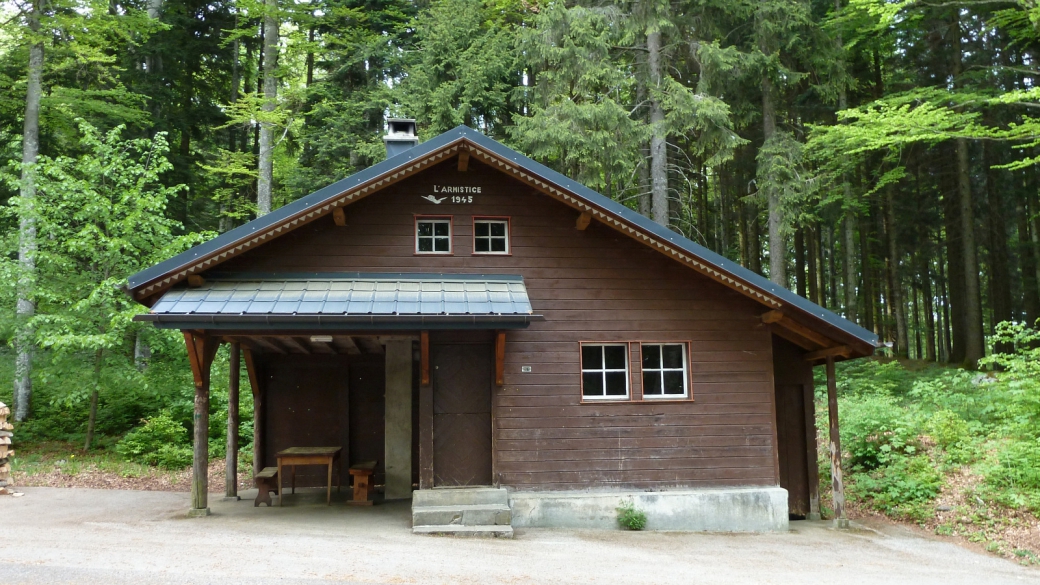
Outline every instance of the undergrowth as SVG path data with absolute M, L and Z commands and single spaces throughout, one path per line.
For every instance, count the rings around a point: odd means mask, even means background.
M 981 372 L 881 358 L 839 364 L 838 383 L 841 435 L 848 498 L 854 502 L 899 519 L 935 526 L 939 534 L 961 533 L 986 544 L 987 548 L 1001 548 L 998 526 L 1006 518 L 1040 514 L 1040 332 L 1021 325 L 1002 323 L 990 342 L 1013 350 L 984 359 Z M 826 384 L 820 367 L 817 372 L 817 421 L 826 421 Z M 955 496 L 971 504 L 957 509 L 936 505 L 936 498 L 954 488 L 962 492 Z M 822 485 L 830 485 L 829 459 L 821 452 L 820 465 Z M 1027 562 L 1037 558 L 1037 550 L 1014 549 L 1012 556 Z M 968 483 L 954 485 L 954 478 L 972 478 Z

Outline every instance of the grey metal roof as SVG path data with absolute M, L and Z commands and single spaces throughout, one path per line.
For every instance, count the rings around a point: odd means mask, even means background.
M 459 126 L 413 148 L 321 189 L 274 211 L 129 277 L 129 289 L 135 289 L 192 264 L 202 258 L 261 233 L 298 213 L 323 204 L 353 187 L 385 175 L 463 139 L 547 182 L 567 190 L 592 205 L 611 213 L 641 230 L 652 235 L 763 292 L 772 295 L 814 320 L 818 320 L 872 346 L 877 346 L 878 338 L 876 334 L 770 281 L 764 277 L 706 248 L 618 203 L 468 127 Z
M 261 278 L 226 280 L 209 280 L 202 287 L 190 288 L 177 287 L 166 292 L 151 309 L 153 315 L 320 315 L 324 316 L 397 315 L 532 315 L 532 309 L 522 277 L 513 275 L 367 274 L 350 274 L 329 277 Z

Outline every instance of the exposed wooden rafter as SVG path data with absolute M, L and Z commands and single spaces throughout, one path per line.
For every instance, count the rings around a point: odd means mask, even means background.
M 469 163 L 470 157 L 469 151 L 460 149 L 460 153 L 458 159 L 458 171 L 463 172 L 467 171 Z
M 852 353 L 852 348 L 846 345 L 840 345 L 819 350 L 805 354 L 804 359 L 807 361 L 815 361 L 828 358 L 839 357 L 848 358 Z
M 333 209 L 332 214 L 335 225 L 341 227 L 346 225 L 345 216 L 345 210 L 341 207 L 337 207 Z
M 575 228 L 582 231 L 586 229 L 590 225 L 592 218 L 591 213 L 587 212 L 583 212 L 577 217 Z
M 827 337 L 797 322 L 778 310 L 773 310 L 764 313 L 761 317 L 763 323 L 770 324 L 788 331 L 815 344 L 817 347 L 807 347 L 803 344 L 798 344 L 804 348 L 814 350 L 832 346 L 833 342 Z M 783 336 L 778 329 L 774 329 L 779 335 Z

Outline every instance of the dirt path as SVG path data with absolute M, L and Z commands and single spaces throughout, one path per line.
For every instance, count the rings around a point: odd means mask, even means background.
M 554 530 L 522 530 L 515 540 L 478 540 L 414 536 L 409 531 L 409 508 L 405 502 L 366 508 L 316 505 L 323 494 L 306 494 L 287 500 L 285 508 L 254 508 L 251 501 L 225 502 L 211 496 L 212 517 L 187 519 L 188 495 L 178 493 L 25 487 L 25 498 L 0 498 L 0 533 L 4 534 L 0 557 L 0 584 L 69 583 L 142 584 L 195 583 L 503 583 L 646 584 L 843 583 L 971 584 L 1040 583 L 1040 571 L 940 541 L 918 537 L 899 527 L 836 532 L 823 523 L 794 522 L 792 532 L 780 534 L 736 535 Z

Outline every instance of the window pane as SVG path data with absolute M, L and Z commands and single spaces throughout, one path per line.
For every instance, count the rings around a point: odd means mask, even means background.
M 644 369 L 660 368 L 660 345 L 641 345 L 642 355 L 642 365 Z
M 497 252 L 506 252 L 506 243 L 504 238 L 491 238 L 491 247 L 492 251 Z
M 475 235 L 478 237 L 485 237 L 489 235 L 489 224 L 485 222 L 476 222 L 475 225 Z
M 585 370 L 602 369 L 602 346 L 582 346 L 582 369 Z
M 626 346 L 605 346 L 604 349 L 606 369 L 626 369 Z
M 433 224 L 429 222 L 418 222 L 418 236 L 431 236 L 433 233 Z
M 489 240 L 485 238 L 479 238 L 475 240 L 475 252 L 489 252 Z
M 435 231 L 435 235 L 440 236 L 449 236 L 449 231 L 450 225 L 446 222 L 439 222 L 434 224 Z
M 506 234 L 506 223 L 494 223 L 490 224 L 491 231 L 491 235 L 494 236 L 504 237 Z
M 418 250 L 421 252 L 433 252 L 433 242 L 432 238 L 419 238 L 418 245 Z
M 435 250 L 438 252 L 450 252 L 450 243 L 448 238 L 435 238 Z
M 683 345 L 675 344 L 663 346 L 663 358 L 665 368 L 683 368 Z
M 605 374 L 606 380 L 606 395 L 611 396 L 624 396 L 627 394 L 626 373 L 622 372 L 608 372 Z
M 661 377 L 659 372 L 653 371 L 651 372 L 643 372 L 643 395 L 659 395 L 662 393 L 661 382 Z
M 664 393 L 672 395 L 680 395 L 684 394 L 683 380 L 684 376 L 683 372 L 679 371 L 667 371 L 663 373 L 664 379 Z
M 592 373 L 584 373 L 582 377 L 583 379 L 583 395 L 588 396 L 601 396 L 604 394 L 603 389 L 603 385 L 602 374 L 598 372 Z

